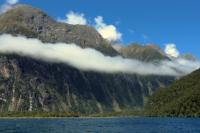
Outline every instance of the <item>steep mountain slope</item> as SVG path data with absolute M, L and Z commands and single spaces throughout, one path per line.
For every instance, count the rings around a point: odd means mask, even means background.
M 106 112 L 125 110 L 131 110 L 135 108 L 142 107 L 144 101 L 144 97 L 150 95 L 157 88 L 163 85 L 163 86 L 172 82 L 172 78 L 162 77 L 158 77 L 151 76 L 143 77 L 134 75 L 116 74 L 107 74 L 91 72 L 83 72 L 65 65 L 63 64 L 50 64 L 34 60 L 29 58 L 21 57 L 15 55 L 5 56 L 2 55 L 0 58 L 0 91 L 1 111 L 26 111 L 30 110 L 35 111 L 68 111 L 85 113 Z
M 160 48 L 155 45 L 147 45 L 143 46 L 138 44 L 132 44 L 126 47 L 121 48 L 119 51 L 123 56 L 129 58 L 138 59 L 140 60 L 149 62 L 150 61 L 155 61 L 164 60 L 164 59 L 168 60 L 168 57 L 164 54 Z
M 150 99 L 150 100 L 147 105 L 147 110 L 150 115 L 157 116 L 200 116 L 200 70 L 197 70 L 191 74 L 185 77 L 184 77 L 177 81 L 172 85 L 166 88 L 161 89 L 154 94 Z
M 174 81 L 174 77 L 158 76 L 146 76 L 123 74 L 109 74 L 93 72 L 84 72 L 64 64 L 54 64 L 35 60 L 31 58 L 18 56 L 19 55 L 6 55 L 0 54 L 0 112 L 13 111 L 45 111 L 52 112 L 59 111 L 61 112 L 65 111 L 85 113 L 102 113 L 107 112 L 132 110 L 142 108 L 144 103 L 146 102 L 146 97 L 153 94 L 154 91 L 159 87 L 168 85 Z M 90 27 L 77 25 L 75 26 L 56 22 L 40 10 L 24 5 L 20 5 L 0 16 L 0 34 L 8 33 L 14 35 L 22 35 L 31 38 L 38 38 L 44 42 L 57 43 L 55 42 L 75 43 L 82 47 L 89 47 L 94 48 L 104 53 L 104 54 L 113 56 L 118 54 L 98 33 L 97 31 Z

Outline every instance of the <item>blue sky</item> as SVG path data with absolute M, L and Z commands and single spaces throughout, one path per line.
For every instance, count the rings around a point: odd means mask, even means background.
M 200 0 L 56 0 L 20 0 L 19 3 L 29 4 L 35 7 L 39 8 L 43 10 L 56 19 L 59 18 L 65 18 L 65 14 L 71 11 L 80 13 L 84 13 L 85 17 L 89 20 L 93 21 L 94 18 L 98 16 L 103 16 L 105 23 L 112 24 L 116 26 L 118 31 L 123 34 L 122 41 L 124 44 L 128 44 L 132 42 L 147 43 L 154 43 L 160 45 L 163 49 L 166 43 L 174 43 L 180 52 L 181 53 L 191 53 L 200 59 L 200 7 Z M 0 5 L 5 1 L 0 0 Z

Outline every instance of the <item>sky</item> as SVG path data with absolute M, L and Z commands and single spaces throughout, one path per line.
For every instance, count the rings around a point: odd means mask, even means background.
M 67 15 L 73 14 L 81 16 L 87 21 L 78 20 L 83 24 L 87 24 L 93 26 L 101 33 L 107 37 L 111 40 L 118 40 L 121 44 L 126 45 L 131 43 L 136 42 L 144 44 L 151 43 L 158 45 L 164 49 L 166 44 L 172 44 L 178 49 L 179 53 L 190 53 L 200 59 L 200 53 L 199 55 L 200 47 L 200 7 L 199 9 L 200 1 L 198 0 L 61 0 L 57 1 L 51 0 L 19 0 L 18 3 L 29 4 L 33 6 L 41 9 L 54 18 L 61 21 L 69 22 L 66 18 Z M 0 0 L 0 5 L 5 4 L 6 0 Z M 11 4 L 16 2 L 18 0 L 8 0 Z M 110 31 L 117 34 L 109 35 Z

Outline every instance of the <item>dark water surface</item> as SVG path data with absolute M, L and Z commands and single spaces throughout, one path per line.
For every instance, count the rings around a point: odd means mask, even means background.
M 59 118 L 57 119 L 0 119 L 0 133 L 200 133 L 200 119 L 187 118 L 93 118 L 89 119 L 85 118 Z

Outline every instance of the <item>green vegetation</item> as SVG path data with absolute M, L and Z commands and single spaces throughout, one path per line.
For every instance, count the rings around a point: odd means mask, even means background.
M 63 112 L 4 112 L 2 113 L 1 111 L 0 116 L 1 117 L 11 117 L 24 118 L 28 117 L 33 118 L 42 117 L 46 118 L 51 117 L 79 117 L 80 115 L 79 113 L 75 113 Z
M 54 118 L 61 117 L 59 118 L 64 117 L 96 117 L 94 118 L 101 117 L 120 117 L 137 116 L 144 116 L 143 112 L 139 111 L 134 111 L 130 112 L 114 112 L 110 113 L 96 114 L 84 114 L 68 112 L 6 112 L 0 113 L 0 119 L 1 117 L 3 118 L 7 117 L 12 118 L 41 118 L 39 117 L 44 118 Z
M 134 117 L 139 116 L 144 116 L 144 115 L 143 111 L 132 111 L 128 112 L 117 112 L 107 113 L 99 114 L 95 114 L 87 115 L 90 117 L 123 117 L 136 116 Z
M 170 87 L 164 88 L 161 89 L 154 94 L 149 100 L 147 105 L 146 106 L 146 114 L 150 116 L 161 116 L 180 117 L 199 117 L 200 115 L 200 70 L 197 70 L 191 74 L 177 81 L 172 85 Z

